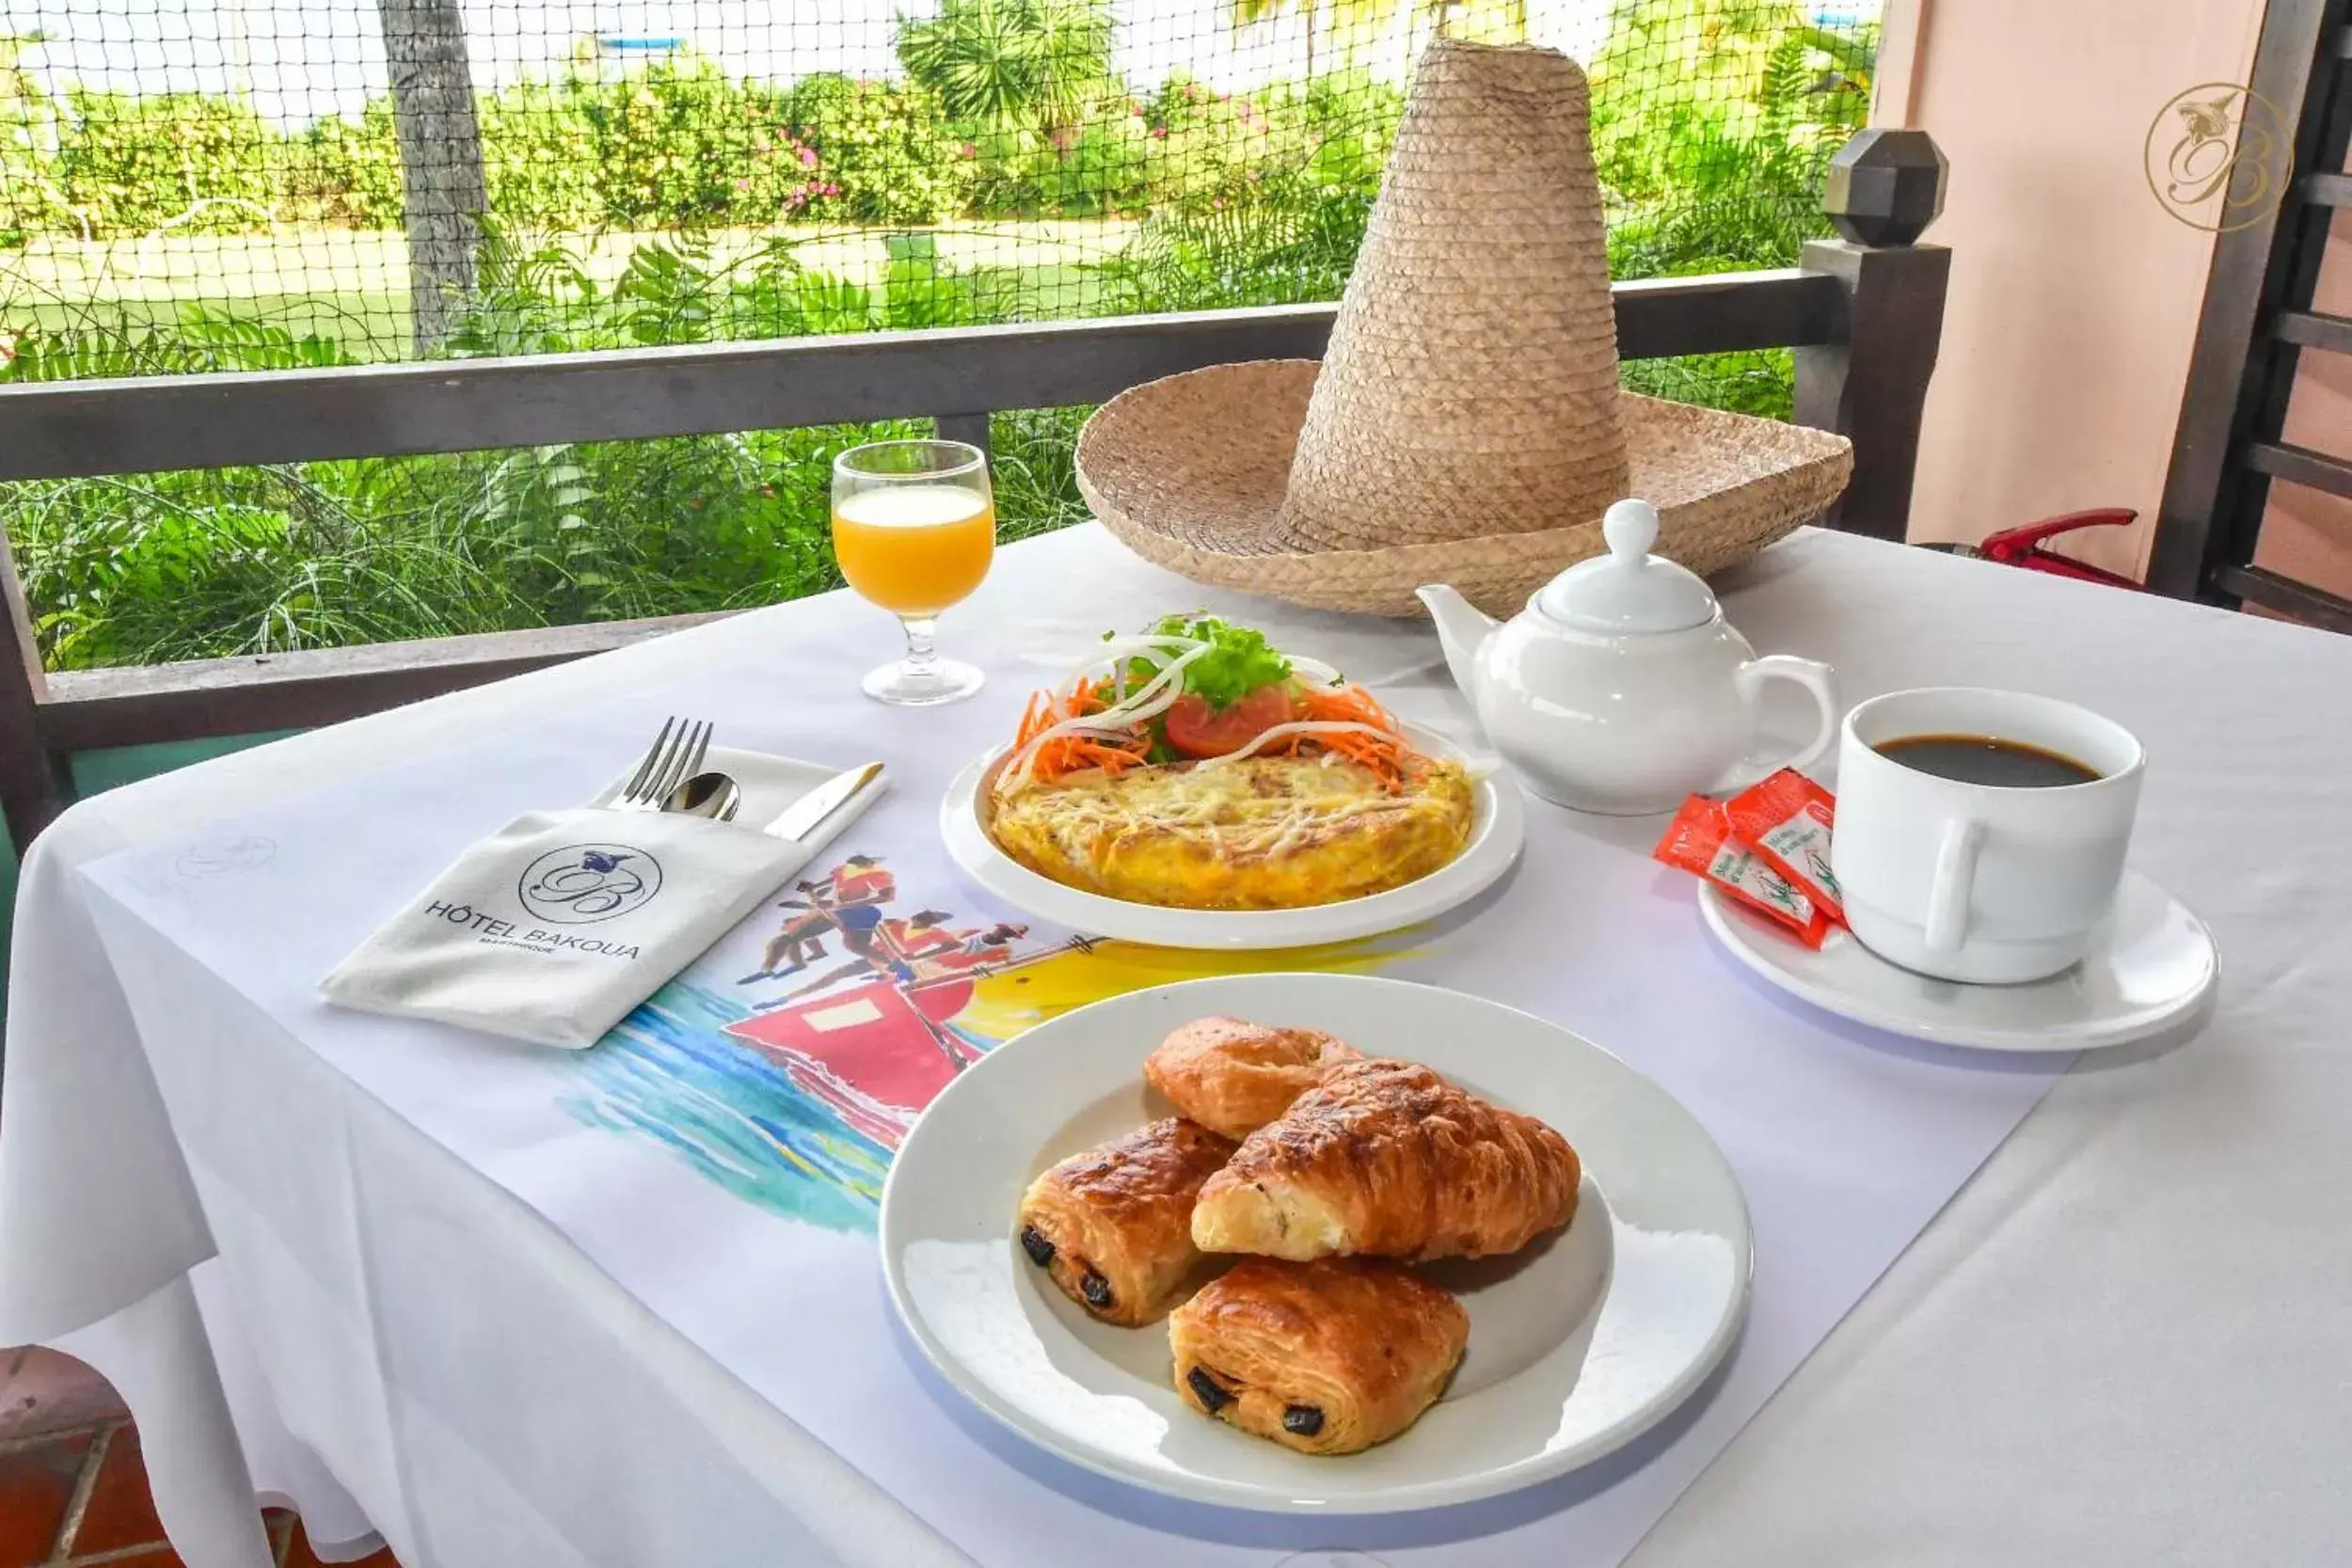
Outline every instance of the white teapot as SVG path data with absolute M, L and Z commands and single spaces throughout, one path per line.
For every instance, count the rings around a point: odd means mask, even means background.
M 1538 796 L 1573 808 L 1613 816 L 1672 811 L 1691 794 L 1738 790 L 1785 766 L 1803 768 L 1822 757 L 1836 737 L 1838 714 L 1830 665 L 1787 656 L 1761 657 L 1728 625 L 1706 582 L 1679 565 L 1648 552 L 1658 534 L 1659 515 L 1648 502 L 1629 499 L 1610 507 L 1602 525 L 1610 554 L 1573 565 L 1531 596 L 1527 609 L 1506 625 L 1485 615 L 1451 586 L 1428 585 L 1416 591 L 1435 619 L 1449 667 L 1493 745 Z M 1775 677 L 1802 684 L 1818 704 L 1820 723 L 1810 741 L 1789 756 L 1754 755 L 1762 688 Z

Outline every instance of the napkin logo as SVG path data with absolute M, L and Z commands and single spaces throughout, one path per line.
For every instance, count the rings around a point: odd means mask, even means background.
M 2150 127 L 2143 149 L 2144 172 L 2153 194 L 2174 218 L 2205 231 L 2228 232 L 2248 228 L 2272 215 L 2282 198 L 2293 171 L 2294 145 L 2285 119 L 2270 102 L 2246 86 L 2211 82 L 2179 92 L 2159 110 Z
M 573 845 L 543 855 L 527 867 L 517 884 L 517 894 L 524 906 L 537 918 L 557 925 L 582 925 L 612 919 L 645 906 L 660 893 L 662 879 L 660 864 L 650 854 L 632 847 L 607 843 Z
M 174 868 L 182 878 L 207 879 L 262 868 L 272 862 L 277 847 L 273 839 L 257 835 L 244 835 L 209 841 L 188 848 L 178 857 Z

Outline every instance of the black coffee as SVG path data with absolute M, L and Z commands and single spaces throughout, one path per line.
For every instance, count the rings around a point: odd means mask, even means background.
M 2102 774 L 2069 756 L 2023 743 L 1992 736 L 1963 735 L 1928 735 L 1893 739 L 1875 746 L 1877 752 L 1907 767 L 1932 775 L 1968 784 L 2024 788 L 2062 786 L 2095 782 Z

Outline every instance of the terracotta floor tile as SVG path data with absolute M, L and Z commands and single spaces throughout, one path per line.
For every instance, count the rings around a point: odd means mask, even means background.
M 96 1434 L 83 1433 L 44 1438 L 0 1450 L 0 1568 L 24 1568 L 48 1560 L 56 1544 L 81 1470 Z
M 77 1360 L 41 1346 L 0 1350 L 0 1442 L 47 1433 L 87 1429 L 124 1418 L 126 1413 L 113 1389 L 98 1373 Z
M 297 1518 L 281 1562 L 284 1568 L 322 1568 L 308 1541 L 306 1533 Z M 397 1563 L 388 1548 L 339 1568 L 399 1568 Z
M 137 1432 L 128 1424 L 113 1429 L 107 1436 L 108 1447 L 79 1528 L 71 1544 L 71 1555 L 76 1558 L 164 1543 L 164 1532 L 156 1517 L 144 1469 Z
M 167 1546 L 122 1556 L 111 1556 L 102 1560 L 103 1568 L 183 1568 L 183 1561 L 173 1550 Z M 86 1560 L 78 1558 L 70 1560 L 76 1565 Z

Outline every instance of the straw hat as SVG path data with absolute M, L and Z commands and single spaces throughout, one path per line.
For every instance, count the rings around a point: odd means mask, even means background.
M 1274 360 L 1214 367 L 1136 387 L 1100 408 L 1082 431 L 1075 458 L 1080 491 L 1110 531 L 1142 556 L 1200 580 L 1341 610 L 1414 613 L 1416 585 L 1448 581 L 1489 611 L 1508 612 L 1565 565 L 1601 551 L 1600 514 L 1628 494 L 1652 500 L 1662 515 L 1659 551 L 1703 574 L 1730 565 L 1824 510 L 1851 472 L 1851 443 L 1826 433 L 1621 392 L 1601 212 L 1582 71 L 1557 51 L 1438 40 L 1423 57 L 1324 361 Z

